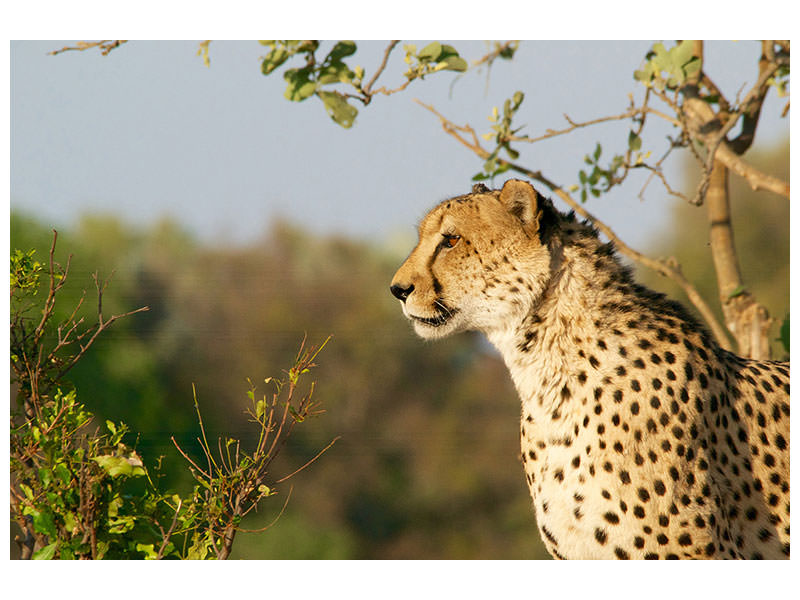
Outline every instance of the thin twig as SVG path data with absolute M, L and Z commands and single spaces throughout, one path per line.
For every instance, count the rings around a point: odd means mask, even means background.
M 321 455 L 334 445 L 335 442 L 342 438 L 341 436 L 337 436 L 324 448 L 302 466 L 291 473 L 275 481 L 276 484 L 282 483 L 296 474 L 303 470 L 318 459 Z
M 169 437 L 179 452 L 192 466 L 194 468 L 207 479 L 212 479 L 212 476 L 197 465 L 195 461 L 189 457 L 179 445 L 176 440 L 174 436 Z
M 494 50 L 488 53 L 482 57 L 473 61 L 472 66 L 477 67 L 487 62 L 489 66 L 500 56 L 500 54 L 509 48 L 513 45 L 518 46 L 519 42 L 518 40 L 512 40 L 501 44 L 497 44 Z
M 368 104 L 373 94 L 372 87 L 383 72 L 387 65 L 389 57 L 393 50 L 399 42 L 401 40 L 391 40 L 384 52 L 383 58 L 381 63 L 368 83 L 362 90 L 367 99 L 364 104 Z
M 182 500 L 179 496 L 177 504 L 177 507 L 170 527 L 163 539 L 161 546 L 157 554 L 156 559 L 161 559 L 166 548 L 168 542 L 177 524 L 178 517 L 182 506 Z
M 102 56 L 107 56 L 111 51 L 126 43 L 129 40 L 102 40 L 97 42 L 87 42 L 81 41 L 76 43 L 75 46 L 67 46 L 60 49 L 49 52 L 48 55 L 57 55 L 69 51 L 84 51 L 93 48 L 100 48 Z

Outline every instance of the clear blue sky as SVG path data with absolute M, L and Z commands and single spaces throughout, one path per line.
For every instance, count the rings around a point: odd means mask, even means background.
M 222 243 L 250 242 L 262 235 L 277 214 L 319 232 L 339 232 L 378 241 L 413 235 L 416 222 L 439 199 L 466 192 L 481 162 L 442 131 L 436 118 L 412 101 L 414 97 L 432 105 L 458 124 L 470 123 L 481 133 L 489 130 L 488 114 L 518 89 L 527 95 L 517 120 L 530 136 L 565 126 L 564 112 L 577 121 L 625 111 L 630 91 L 642 96 L 632 77 L 651 42 L 523 42 L 514 61 L 498 61 L 489 73 L 484 68 L 459 77 L 447 71 L 414 83 L 403 93 L 379 98 L 360 112 L 353 129 L 345 130 L 332 122 L 317 99 L 293 104 L 282 97 L 285 84 L 279 72 L 267 78 L 260 73 L 260 59 L 266 49 L 255 42 L 212 42 L 210 69 L 196 56 L 197 42 L 132 42 L 104 57 L 95 51 L 46 55 L 65 43 L 40 41 L 11 43 L 11 207 L 34 214 L 55 227 L 70 223 L 85 213 L 112 213 L 140 225 L 167 215 L 206 240 Z M 628 122 L 521 147 L 520 161 L 564 185 L 576 182 L 583 156 L 600 140 L 607 151 L 626 148 Z M 644 248 L 658 231 L 671 201 L 657 182 L 651 184 L 644 203 L 637 198 L 642 179 L 611 196 L 590 200 L 588 207 L 635 247 Z M 757 46 L 752 42 L 708 42 L 706 70 L 732 99 L 743 84 L 752 85 L 756 75 Z M 758 145 L 769 145 L 788 135 L 788 121 L 777 118 L 781 105 L 774 97 L 768 101 L 758 134 Z M 370 76 L 386 44 L 366 41 L 350 63 L 363 65 Z M 389 86 L 402 83 L 402 47 L 398 47 L 381 82 Z M 652 127 L 644 147 L 660 154 L 670 127 Z M 484 42 L 453 42 L 469 61 L 487 52 Z

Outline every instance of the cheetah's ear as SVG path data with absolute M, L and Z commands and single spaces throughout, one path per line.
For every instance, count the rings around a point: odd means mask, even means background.
M 530 183 L 521 180 L 511 179 L 506 182 L 503 187 L 500 194 L 500 200 L 508 212 L 515 216 L 521 220 L 526 230 L 532 233 L 538 232 L 540 214 L 538 209 L 537 198 L 537 193 Z

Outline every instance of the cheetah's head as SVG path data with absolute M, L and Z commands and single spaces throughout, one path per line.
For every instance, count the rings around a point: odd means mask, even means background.
M 478 330 L 488 333 L 515 325 L 528 313 L 541 296 L 550 278 L 550 249 L 542 243 L 540 234 L 541 200 L 530 183 L 511 179 L 499 190 L 491 190 L 476 184 L 471 194 L 444 201 L 429 212 L 419 225 L 419 242 L 395 275 L 391 284 L 391 293 L 401 301 L 404 315 L 412 321 L 417 334 L 424 338 L 439 338 L 459 331 Z

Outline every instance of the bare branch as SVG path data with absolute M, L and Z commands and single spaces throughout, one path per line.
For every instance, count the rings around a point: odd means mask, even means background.
M 687 85 L 682 90 L 685 100 L 678 114 L 685 115 L 687 132 L 694 138 L 705 144 L 708 150 L 704 163 L 704 172 L 693 202 L 700 205 L 708 187 L 714 161 L 718 159 L 727 167 L 745 179 L 753 190 L 766 190 L 789 198 L 789 185 L 784 181 L 761 172 L 738 156 L 750 146 L 760 110 L 768 89 L 767 82 L 779 68 L 779 63 L 766 61 L 766 50 L 764 50 L 759 65 L 759 76 L 757 81 L 742 101 L 738 109 L 730 115 L 715 114 L 711 107 L 700 96 L 696 85 Z M 728 141 L 726 136 L 742 116 L 744 120 L 742 133 L 732 142 Z M 720 123 L 720 117 L 725 117 L 724 123 Z
M 99 335 L 119 319 L 127 317 L 137 313 L 149 311 L 149 307 L 145 306 L 137 309 L 113 316 L 101 323 L 98 323 L 97 328 L 86 344 L 80 346 L 80 350 L 77 355 L 73 356 L 55 377 L 56 380 L 61 379 L 68 371 L 72 369 L 75 365 L 96 340 Z
M 95 42 L 88 42 L 82 41 L 78 42 L 73 46 L 67 46 L 60 49 L 49 52 L 48 55 L 57 55 L 69 51 L 84 51 L 93 48 L 99 48 L 103 56 L 107 56 L 111 51 L 126 43 L 129 40 L 102 40 Z
M 275 481 L 276 484 L 282 483 L 307 467 L 314 462 L 324 453 L 331 447 L 333 446 L 335 442 L 339 440 L 342 436 L 337 436 L 325 447 L 312 458 L 300 467 L 291 473 Z
M 212 479 L 212 476 L 197 465 L 184 451 L 179 445 L 173 435 L 170 438 L 178 451 L 190 464 L 194 468 L 207 479 Z
M 495 49 L 480 58 L 475 60 L 472 65 L 474 68 L 486 63 L 490 66 L 504 52 L 513 46 L 514 46 L 515 50 L 519 43 L 520 42 L 517 40 L 508 41 L 502 44 L 497 43 Z
M 400 40 L 392 40 L 387 47 L 384 52 L 383 58 L 381 63 L 372 77 L 365 87 L 361 90 L 366 97 L 365 104 L 368 104 L 373 94 L 372 87 L 385 69 L 388 61 L 389 56 Z

